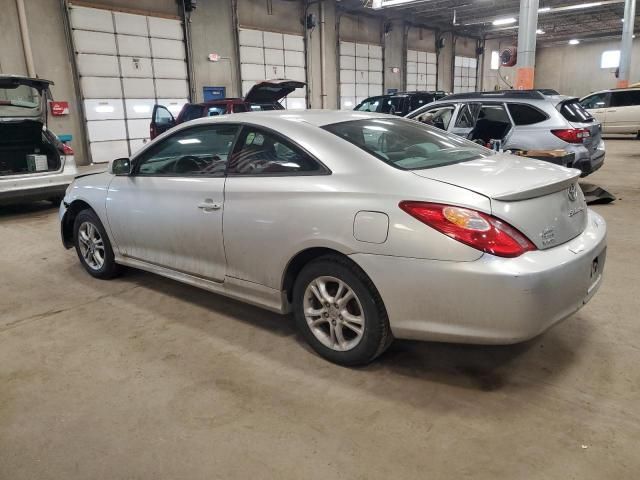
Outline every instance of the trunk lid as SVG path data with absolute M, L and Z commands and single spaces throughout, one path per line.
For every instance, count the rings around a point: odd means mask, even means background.
M 251 88 L 245 97 L 244 101 L 250 103 L 263 104 L 274 103 L 285 97 L 295 90 L 303 87 L 306 85 L 304 82 L 281 79 L 276 80 L 269 80 L 258 83 Z
M 506 153 L 501 153 L 484 158 L 430 169 L 412 171 L 415 175 L 459 186 L 490 198 L 493 215 L 506 221 L 524 234 L 540 249 L 550 248 L 566 242 L 579 235 L 586 226 L 587 212 L 586 203 L 577 181 L 580 174 L 579 170 L 569 169 L 543 161 L 514 156 Z
M 19 119 L 23 118 L 38 119 L 42 124 L 46 125 L 47 121 L 47 99 L 49 95 L 49 86 L 54 83 L 48 80 L 11 75 L 0 75 L 0 120 L 7 119 Z

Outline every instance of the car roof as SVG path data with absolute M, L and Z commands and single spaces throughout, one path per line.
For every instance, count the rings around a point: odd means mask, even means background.
M 220 122 L 233 123 L 239 122 L 244 123 L 253 123 L 268 126 L 275 122 L 302 122 L 320 127 L 331 124 L 355 120 L 359 120 L 376 118 L 397 119 L 400 117 L 379 113 L 367 112 L 361 112 L 349 110 L 319 110 L 281 110 L 249 112 L 202 118 L 191 122 L 206 123 L 216 123 Z
M 605 89 L 597 91 L 592 92 L 582 97 L 583 98 L 584 98 L 591 95 L 597 94 L 614 92 L 621 91 L 635 91 L 640 90 L 640 86 L 636 87 L 631 86 L 629 87 L 619 88 Z

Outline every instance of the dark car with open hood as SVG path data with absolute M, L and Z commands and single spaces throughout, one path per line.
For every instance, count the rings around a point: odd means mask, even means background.
M 10 203 L 35 200 L 49 200 L 57 204 L 64 195 L 66 189 L 77 173 L 73 150 L 47 128 L 47 102 L 50 97 L 50 86 L 54 83 L 48 80 L 11 75 L 0 75 L 0 205 Z

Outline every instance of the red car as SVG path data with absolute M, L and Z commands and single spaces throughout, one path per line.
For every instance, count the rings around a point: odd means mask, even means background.
M 188 103 L 184 105 L 176 119 L 166 106 L 160 105 L 155 105 L 150 126 L 150 138 L 152 139 L 178 124 L 203 117 L 245 112 L 249 111 L 280 110 L 285 108 L 278 102 L 296 89 L 306 87 L 304 82 L 281 79 L 279 80 L 269 80 L 258 83 L 250 89 L 244 99 L 238 98 L 228 98 L 199 103 Z

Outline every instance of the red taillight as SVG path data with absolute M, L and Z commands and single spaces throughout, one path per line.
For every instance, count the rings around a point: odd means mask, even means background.
M 412 201 L 402 201 L 399 205 L 402 210 L 429 226 L 454 239 L 484 252 L 503 257 L 516 257 L 528 251 L 536 250 L 535 245 L 521 233 L 513 227 L 493 216 L 473 210 L 460 207 L 442 204 Z
M 65 155 L 74 155 L 74 150 L 70 146 L 65 143 L 63 143 L 62 146 L 62 153 Z
M 590 137 L 590 133 L 589 129 L 585 128 L 579 128 L 575 129 L 559 129 L 551 130 L 552 133 L 559 138 L 565 141 L 565 142 L 577 144 L 583 143 L 583 139 Z

